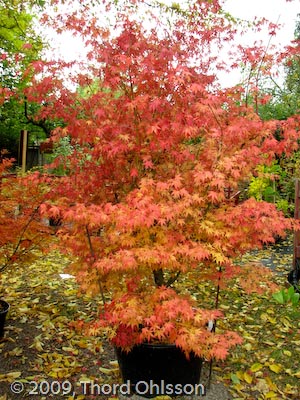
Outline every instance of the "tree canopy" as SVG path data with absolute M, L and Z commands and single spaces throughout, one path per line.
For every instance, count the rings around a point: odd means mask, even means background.
M 1 74 L 0 95 L 0 102 L 1 106 L 0 117 L 0 148 L 8 150 L 14 156 L 16 155 L 18 138 L 21 130 L 26 128 L 28 121 L 25 115 L 24 100 L 22 90 L 26 85 L 26 80 L 23 75 L 24 72 L 30 63 L 38 58 L 43 47 L 41 39 L 35 31 L 34 18 L 34 14 L 31 7 L 38 4 L 27 2 L 9 1 L 1 0 L 0 5 L 0 49 L 1 53 L 0 70 Z

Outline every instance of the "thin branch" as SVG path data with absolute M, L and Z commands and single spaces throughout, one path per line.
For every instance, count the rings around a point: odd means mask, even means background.
M 28 106 L 26 97 L 25 96 L 24 107 L 24 115 L 26 119 L 28 124 L 32 124 L 32 125 L 40 127 L 46 134 L 48 136 L 50 136 L 51 130 L 47 127 L 46 122 L 46 120 L 44 119 L 36 121 L 28 114 Z
M 35 208 L 29 219 L 22 229 L 18 240 L 14 249 L 12 253 L 7 259 L 4 265 L 1 266 L 0 271 L 1 272 L 5 269 L 6 269 L 13 259 L 14 257 L 17 253 L 22 242 L 26 231 L 33 220 L 39 208 L 39 206 Z
M 179 277 L 181 272 L 179 270 L 176 274 L 169 278 L 169 279 L 166 284 L 167 287 L 171 286 L 178 278 Z
M 87 236 L 90 252 L 93 259 L 94 261 L 95 259 L 95 254 L 91 239 L 91 236 L 88 229 L 88 227 L 86 224 L 85 228 Z M 98 280 L 98 284 L 101 297 L 103 304 L 104 306 L 106 302 L 106 300 L 105 299 L 103 287 L 99 274 L 97 270 Z

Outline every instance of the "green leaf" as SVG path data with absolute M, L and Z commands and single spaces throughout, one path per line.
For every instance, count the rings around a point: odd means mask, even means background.
M 294 287 L 292 286 L 288 289 L 287 294 L 287 300 L 290 301 L 293 297 L 295 293 Z
M 298 293 L 294 293 L 292 300 L 291 298 L 292 304 L 293 306 L 297 306 L 299 303 L 300 294 Z
M 285 304 L 285 295 L 284 290 L 282 290 L 272 294 L 272 296 L 277 302 L 281 304 Z
M 240 381 L 236 374 L 231 373 L 230 377 L 232 382 L 235 384 L 239 384 L 240 382 Z

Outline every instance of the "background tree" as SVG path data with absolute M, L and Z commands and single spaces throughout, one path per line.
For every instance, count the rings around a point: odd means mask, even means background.
M 12 1 L 1 0 L 0 5 L 0 48 L 1 52 L 0 69 L 1 73 L 0 94 L 0 101 L 1 105 L 0 116 L 0 149 L 7 149 L 12 156 L 16 157 L 18 148 L 18 141 L 21 129 L 29 129 L 39 136 L 43 131 L 42 127 L 32 129 L 36 123 L 32 124 L 30 112 L 25 113 L 25 105 L 22 91 L 26 84 L 23 74 L 30 63 L 38 58 L 43 47 L 41 39 L 35 30 L 33 7 L 40 7 L 44 4 L 41 2 L 34 2 Z
M 293 45 L 288 47 L 284 55 L 285 59 L 280 77 L 284 74 L 284 78 L 281 84 L 278 76 L 271 75 L 264 80 L 260 82 L 260 94 L 262 98 L 265 97 L 265 101 L 261 102 L 258 106 L 257 111 L 263 120 L 274 120 L 287 121 L 292 115 L 299 114 L 300 106 L 300 88 L 299 84 L 300 72 L 299 56 L 300 24 L 299 19 L 296 23 L 296 25 Z M 265 200 L 272 201 L 281 209 L 288 214 L 293 214 L 294 208 L 294 203 L 295 179 L 300 177 L 299 160 L 299 151 L 296 150 L 288 156 L 284 154 L 277 159 L 271 168 L 261 166 L 259 171 L 257 171 L 250 184 L 250 189 L 248 193 L 256 196 L 260 196 L 264 187 L 262 198 Z M 274 132 L 276 139 L 281 140 L 283 133 L 278 125 Z M 249 96 L 249 101 L 251 101 L 251 96 Z M 252 101 L 254 102 L 254 95 Z

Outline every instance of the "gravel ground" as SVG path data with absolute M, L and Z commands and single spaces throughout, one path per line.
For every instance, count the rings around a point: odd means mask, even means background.
M 201 400 L 199 399 L 208 400 L 231 400 L 233 399 L 228 390 L 223 383 L 217 381 L 213 373 L 209 384 L 209 370 L 210 366 L 209 363 L 203 363 L 202 369 L 200 383 L 202 383 L 205 389 L 205 393 L 193 396 L 191 395 L 181 396 L 177 396 L 175 400 Z M 129 396 L 131 397 L 119 395 L 119 400 L 145 400 L 146 398 L 142 396 L 135 395 Z M 168 395 L 165 399 L 169 398 Z M 163 396 L 162 395 L 161 400 Z

